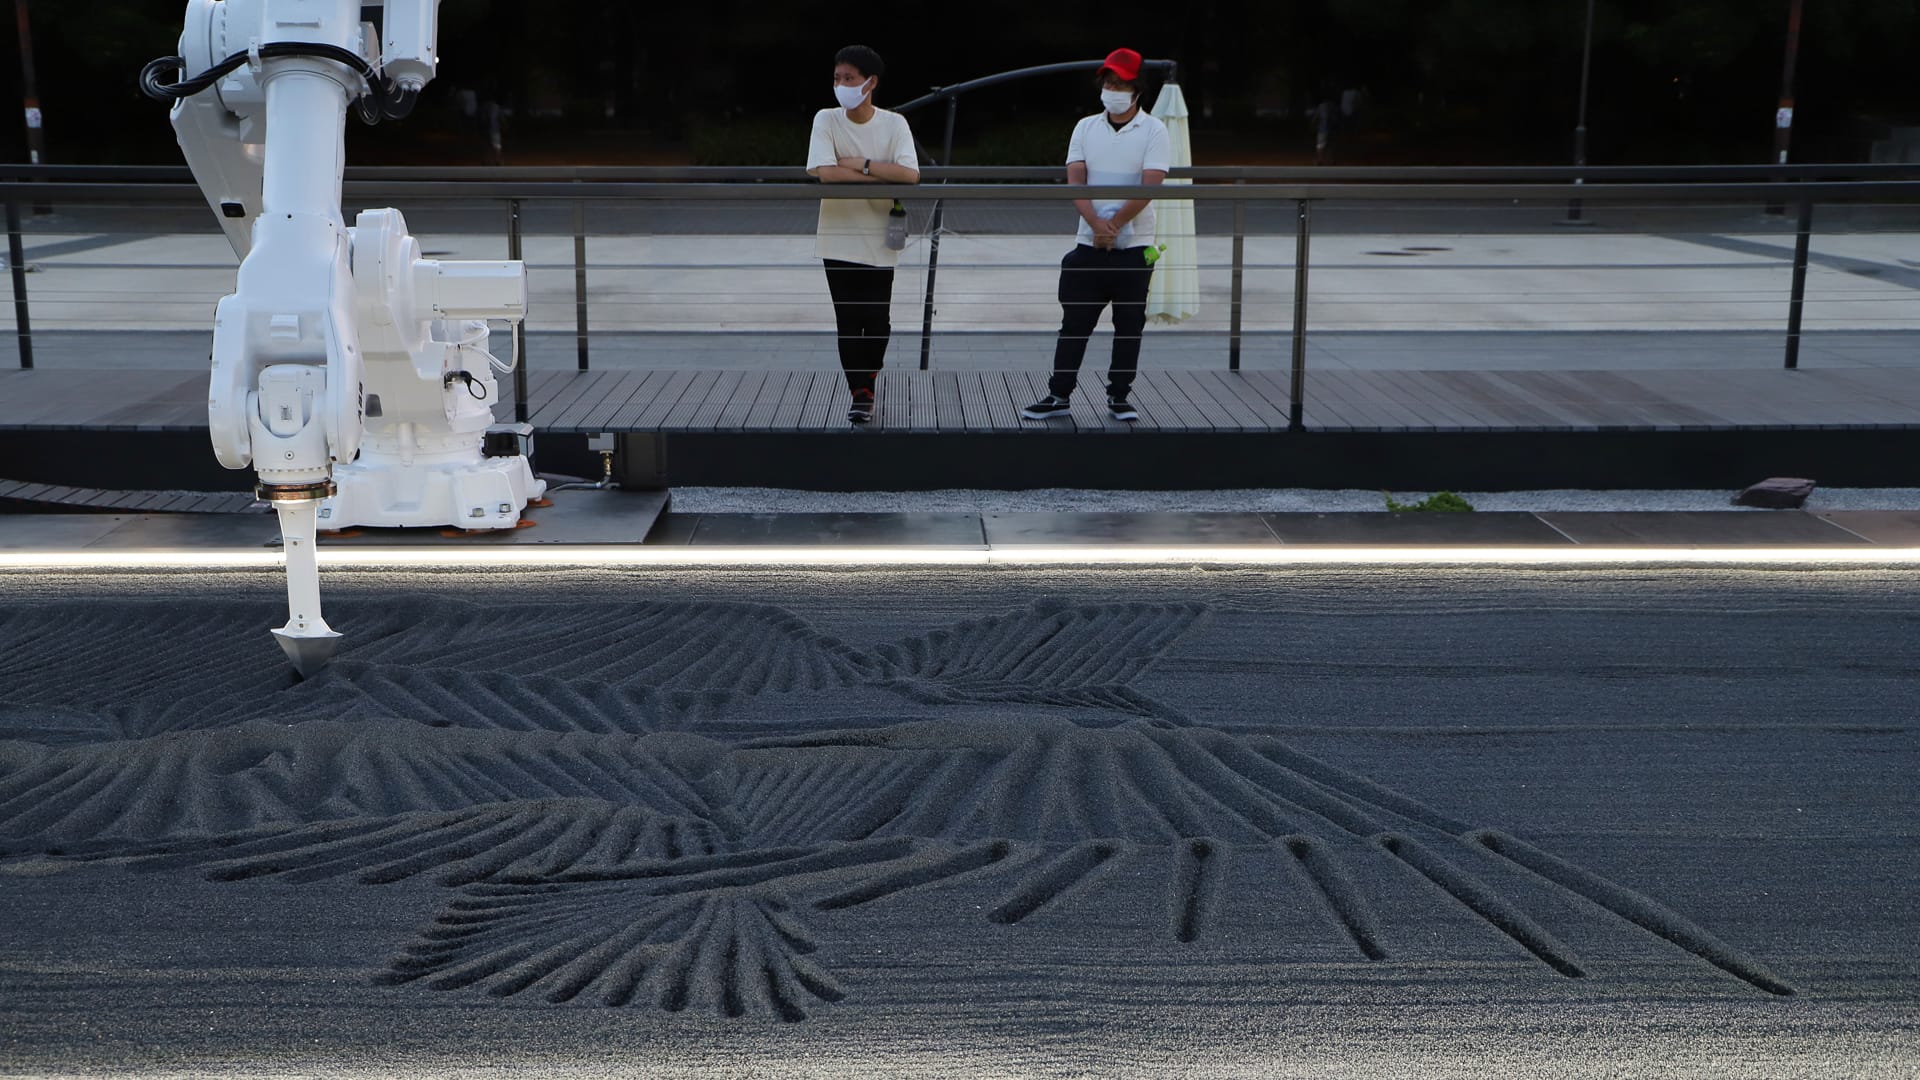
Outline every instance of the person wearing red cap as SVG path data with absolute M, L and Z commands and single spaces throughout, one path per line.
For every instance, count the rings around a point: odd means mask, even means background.
M 1149 258 L 1155 227 L 1152 200 L 1079 199 L 1074 204 L 1081 217 L 1075 248 L 1063 258 L 1058 294 L 1064 312 L 1047 395 L 1021 412 L 1029 420 L 1067 414 L 1090 336 L 1109 303 L 1113 309 L 1114 341 L 1107 382 L 1108 414 L 1121 421 L 1139 418 L 1128 399 L 1138 364 L 1152 264 Z M 1082 119 L 1074 129 L 1067 154 L 1067 182 L 1077 185 L 1145 186 L 1162 184 L 1170 166 L 1171 144 L 1165 124 L 1141 109 L 1141 54 L 1125 48 L 1110 52 L 1098 75 L 1103 112 Z

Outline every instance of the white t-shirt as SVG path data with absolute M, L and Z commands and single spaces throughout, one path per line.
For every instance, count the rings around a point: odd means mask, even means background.
M 854 157 L 919 169 L 909 124 L 901 114 L 876 108 L 873 116 L 863 125 L 852 122 L 843 108 L 821 109 L 814 118 L 806 168 L 811 175 L 823 166 L 836 165 L 842 157 Z M 899 253 L 885 247 L 885 234 L 892 202 L 886 199 L 841 199 L 821 199 L 817 231 L 816 253 L 818 257 L 878 266 L 896 266 Z
M 1171 156 L 1170 138 L 1164 122 L 1142 109 L 1116 132 L 1104 112 L 1084 118 L 1076 125 L 1070 141 L 1066 163 L 1085 162 L 1090 185 L 1140 185 L 1145 170 L 1169 171 Z M 1155 233 L 1155 208 L 1151 202 L 1120 231 L 1114 245 L 1117 250 L 1152 243 Z M 1103 218 L 1115 215 L 1127 200 L 1094 200 L 1096 215 Z M 1082 218 L 1077 235 L 1079 244 L 1093 245 L 1092 227 Z

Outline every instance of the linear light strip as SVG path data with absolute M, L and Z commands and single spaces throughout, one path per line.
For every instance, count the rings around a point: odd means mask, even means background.
M 964 566 L 1197 564 L 1202 565 L 1545 565 L 1746 564 L 1895 565 L 1920 564 L 1920 547 L 1889 546 L 1714 548 L 1646 547 L 1284 547 L 1076 546 L 976 549 L 787 547 L 673 547 L 552 545 L 511 547 L 321 548 L 319 564 L 330 568 L 688 566 Z M 0 551 L 0 570 L 97 569 L 233 569 L 282 567 L 284 558 L 276 551 L 73 550 Z

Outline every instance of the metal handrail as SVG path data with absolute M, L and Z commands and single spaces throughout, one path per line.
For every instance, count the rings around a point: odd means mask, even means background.
M 591 201 L 780 201 L 826 199 L 909 199 L 933 197 L 924 186 L 899 184 L 819 185 L 808 183 L 686 183 L 534 181 L 475 181 L 451 185 L 445 181 L 364 179 L 347 181 L 345 194 L 358 198 L 430 197 L 436 199 Z M 1565 198 L 1566 185 L 1541 182 L 1495 183 L 1254 183 L 1179 187 L 1178 199 L 1202 201 L 1260 201 L 1264 200 L 1473 202 L 1502 199 L 1531 200 Z M 1631 182 L 1586 186 L 1604 199 L 1619 202 L 1738 202 L 1809 196 L 1821 201 L 1853 202 L 1920 198 L 1920 178 L 1906 180 L 1705 182 L 1684 184 Z M 81 182 L 0 180 L 6 198 L 95 202 L 160 203 L 201 198 L 200 188 L 189 182 Z M 1058 184 L 971 184 L 943 185 L 938 197 L 982 201 L 1030 201 L 1059 199 Z M 1076 198 L 1123 199 L 1165 199 L 1171 196 L 1166 187 L 1138 185 L 1085 185 L 1074 188 Z
M 1299 428 L 1304 388 L 1307 271 L 1313 202 L 1426 202 L 1554 201 L 1565 197 L 1569 182 L 1581 179 L 1583 200 L 1590 203 L 1714 203 L 1791 204 L 1798 207 L 1785 366 L 1796 368 L 1814 203 L 1920 202 L 1920 165 L 1839 163 L 1825 165 L 1568 168 L 1559 167 L 1302 169 L 1257 167 L 1209 167 L 1175 170 L 1174 175 L 1201 181 L 1178 189 L 1179 200 L 1233 203 L 1235 241 L 1242 239 L 1247 201 L 1293 202 L 1297 220 L 1293 326 L 1292 427 Z M 593 168 L 348 169 L 345 196 L 357 202 L 416 199 L 503 202 L 509 207 L 509 245 L 519 246 L 523 202 L 544 201 L 573 204 L 579 367 L 588 369 L 584 206 L 589 202 L 648 201 L 770 202 L 838 198 L 928 198 L 934 193 L 919 185 L 824 185 L 806 181 L 801 169 L 731 168 Z M 0 165 L 0 201 L 6 202 L 20 367 L 33 367 L 19 206 L 24 202 L 163 204 L 202 202 L 203 194 L 184 167 Z M 928 169 L 922 177 L 968 181 L 941 185 L 938 197 L 990 202 L 1061 200 L 1059 170 L 973 168 Z M 1074 196 L 1113 199 L 1174 197 L 1164 186 L 1092 185 L 1075 188 Z M 1235 242 L 1232 309 L 1239 313 L 1242 244 Z M 1228 365 L 1237 370 L 1240 332 L 1235 318 Z M 931 337 L 930 318 L 922 328 L 923 358 Z
M 1520 182 L 1605 184 L 1630 181 L 1687 185 L 1703 181 L 1920 180 L 1920 164 L 1835 162 L 1791 165 L 1591 166 L 1581 169 L 1562 166 L 1199 166 L 1174 168 L 1168 175 L 1202 182 L 1357 183 L 1509 183 Z M 346 181 L 414 181 L 463 186 L 475 182 L 500 183 L 722 183 L 813 182 L 799 166 L 561 166 L 519 167 L 469 166 L 349 166 L 345 171 Z M 35 165 L 0 162 L 0 179 L 24 182 L 117 183 L 193 183 L 192 173 L 182 165 Z M 985 182 L 1063 182 L 1064 170 L 1054 166 L 928 166 L 921 170 L 923 184 L 931 180 L 969 180 Z

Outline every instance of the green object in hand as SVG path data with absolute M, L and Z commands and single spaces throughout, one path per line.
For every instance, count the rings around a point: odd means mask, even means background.
M 1150 245 L 1145 248 L 1143 254 L 1146 265 L 1153 266 L 1165 251 L 1165 245 L 1154 246 Z

